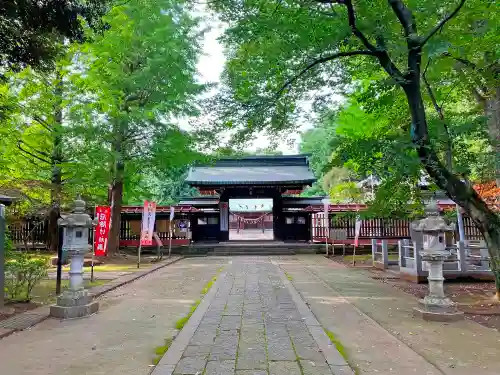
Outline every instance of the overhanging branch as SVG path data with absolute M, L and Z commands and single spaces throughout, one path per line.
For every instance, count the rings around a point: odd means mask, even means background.
M 416 34 L 416 27 L 415 22 L 410 10 L 406 6 L 401 0 L 388 0 L 393 10 L 401 24 L 403 28 L 406 38 L 413 34 Z
M 304 68 L 296 75 L 290 79 L 276 92 L 275 96 L 278 97 L 289 87 L 310 70 L 319 65 L 323 63 L 337 59 L 342 57 L 357 56 L 361 55 L 376 56 L 375 52 L 367 50 L 358 50 L 356 51 L 351 51 L 341 52 L 329 55 L 315 60 L 309 64 Z
M 348 13 L 348 21 L 352 31 L 355 36 L 362 42 L 365 47 L 371 51 L 375 51 L 376 47 L 371 43 L 361 31 L 357 28 L 354 8 L 351 0 L 344 0 L 338 2 L 345 5 Z
M 449 21 L 455 16 L 456 16 L 465 3 L 466 0 L 461 0 L 460 2 L 453 12 L 451 13 L 438 23 L 431 31 L 423 40 L 421 43 L 421 46 L 424 46 L 437 32 L 443 28 L 445 24 Z
M 337 4 L 345 6 L 348 14 L 348 23 L 350 27 L 353 34 L 361 41 L 365 48 L 369 49 L 371 51 L 376 51 L 376 48 L 357 27 L 356 22 L 356 18 L 353 4 L 351 0 L 313 0 L 317 3 L 326 4 Z
M 42 162 L 46 163 L 50 165 L 51 164 L 50 161 L 47 160 L 34 154 L 31 152 L 23 148 L 22 145 L 23 142 L 20 140 L 19 142 L 18 140 L 17 146 L 19 149 L 21 151 L 26 154 L 31 156 L 36 159 Z

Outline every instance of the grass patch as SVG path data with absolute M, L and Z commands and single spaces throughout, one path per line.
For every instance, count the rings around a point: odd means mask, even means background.
M 338 351 L 354 371 L 356 375 L 359 375 L 359 369 L 354 365 L 352 363 L 349 359 L 348 351 L 345 347 L 335 335 L 334 333 L 328 330 L 324 329 L 325 333 L 326 333 L 330 340 L 335 346 Z
M 197 300 L 191 307 L 190 311 L 187 315 L 180 319 L 176 322 L 175 327 L 176 329 L 181 330 L 190 318 L 198 306 L 200 304 L 201 300 Z M 217 276 L 214 276 L 204 287 L 201 292 L 202 297 L 207 294 L 217 279 Z M 219 273 L 222 271 L 223 267 L 222 267 L 216 272 Z
M 176 322 L 175 327 L 176 329 L 181 330 L 190 318 L 200 303 L 202 301 L 198 300 L 191 306 L 190 312 L 187 315 L 182 318 L 181 318 Z
M 343 260 L 347 262 L 352 262 L 353 258 L 357 262 L 366 262 L 372 260 L 372 254 L 363 254 L 359 255 L 355 255 L 354 258 L 353 255 L 349 255 L 343 256 Z
M 213 284 L 217 279 L 217 277 L 215 275 L 205 286 L 202 290 L 201 295 L 202 293 L 202 296 L 206 295 L 210 289 L 213 285 Z
M 55 302 L 57 297 L 55 292 L 56 286 L 56 280 L 44 279 L 38 284 L 33 288 L 32 295 L 32 302 L 43 304 L 50 304 Z M 95 280 L 91 284 L 90 280 L 84 280 L 84 286 L 87 290 L 89 288 L 106 284 L 110 280 Z M 61 280 L 61 289 L 63 290 L 69 288 L 69 280 Z
M 168 350 L 171 345 L 173 340 L 172 338 L 167 338 L 169 339 L 165 339 L 164 345 L 156 347 L 155 350 L 155 357 L 154 357 L 152 362 L 155 366 L 159 363 L 161 359 L 165 354 Z
M 178 331 L 182 330 L 193 314 L 201 302 L 201 300 L 196 300 L 194 304 L 192 305 L 188 314 L 176 321 L 175 327 Z M 155 348 L 155 356 L 153 360 L 153 365 L 157 366 L 161 359 L 165 354 L 172 343 L 172 338 L 165 339 L 165 344 L 161 346 Z M 201 292 L 202 297 L 207 294 L 217 279 L 217 276 L 214 276 L 204 287 Z M 217 270 L 217 275 L 222 271 L 224 267 L 222 267 Z
M 399 259 L 399 254 L 388 254 L 388 260 L 394 261 L 398 261 Z

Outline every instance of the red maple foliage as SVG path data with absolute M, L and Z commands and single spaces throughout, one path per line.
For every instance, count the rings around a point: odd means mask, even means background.
M 500 189 L 493 180 L 493 182 L 487 182 L 489 183 L 477 184 L 473 187 L 483 200 L 492 208 L 496 210 L 500 210 Z

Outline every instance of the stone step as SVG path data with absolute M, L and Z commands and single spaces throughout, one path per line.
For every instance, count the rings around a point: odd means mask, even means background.
M 292 248 L 280 247 L 255 247 L 235 247 L 234 248 L 228 247 L 214 247 L 213 252 L 212 250 L 213 255 L 294 255 L 296 250 Z
M 277 255 L 295 255 L 295 252 L 292 251 L 284 252 L 260 251 L 258 252 L 245 252 L 234 251 L 230 252 L 215 252 L 211 255 L 218 256 L 245 256 L 243 255 L 250 256 L 255 256 L 260 255 L 258 256 Z

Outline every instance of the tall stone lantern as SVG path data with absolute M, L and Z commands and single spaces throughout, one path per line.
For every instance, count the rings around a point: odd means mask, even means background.
M 97 220 L 93 220 L 85 211 L 85 202 L 78 198 L 74 204 L 74 212 L 68 215 L 61 217 L 58 221 L 58 225 L 63 228 L 63 252 L 67 254 L 70 259 L 69 284 L 69 289 L 63 291 L 61 295 L 57 297 L 57 304 L 50 307 L 50 315 L 54 317 L 63 319 L 83 317 L 94 313 L 98 311 L 99 306 L 97 301 L 93 301 L 93 296 L 88 293 L 84 288 L 83 281 L 83 273 L 84 257 L 91 249 L 89 242 L 89 234 L 93 227 L 97 224 Z
M 445 233 L 455 230 L 455 224 L 448 225 L 440 215 L 437 203 L 433 200 L 425 209 L 427 217 L 421 220 L 412 223 L 412 229 L 417 232 L 421 232 L 423 238 L 421 255 L 423 261 L 427 262 L 428 266 L 428 279 L 429 289 L 428 294 L 423 299 L 419 301 L 420 306 L 414 309 L 414 313 L 425 320 L 442 321 L 451 321 L 458 320 L 463 318 L 463 313 L 457 310 L 453 301 L 446 297 L 444 291 L 444 284 L 443 267 L 444 261 L 452 254 L 446 248 Z

